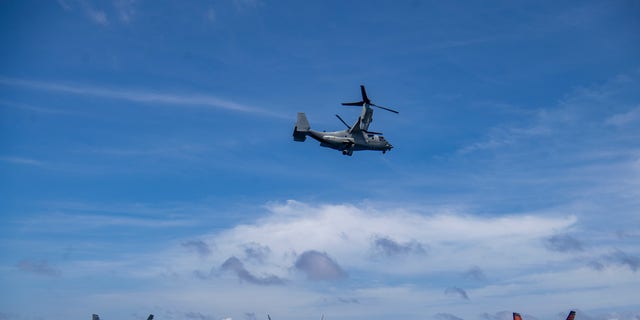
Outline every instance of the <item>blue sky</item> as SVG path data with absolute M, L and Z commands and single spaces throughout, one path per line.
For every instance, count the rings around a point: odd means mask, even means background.
M 563 319 L 570 309 L 578 310 L 578 320 L 637 319 L 640 315 L 640 147 L 640 8 L 635 1 L 568 1 L 563 3 L 531 1 L 266 1 L 254 0 L 177 2 L 60 0 L 0 3 L 0 244 L 0 319 L 84 319 L 97 312 L 105 319 L 143 319 L 151 312 L 161 319 L 272 319 L 362 319 L 507 320 L 515 310 L 528 319 Z M 359 84 L 365 84 L 372 101 L 401 111 L 398 115 L 376 110 L 371 130 L 382 131 L 395 148 L 390 153 L 358 152 L 348 158 L 313 141 L 294 142 L 291 136 L 296 112 L 306 112 L 313 129 L 340 130 L 336 112 L 351 123 L 360 110 L 341 106 L 339 102 L 359 100 Z

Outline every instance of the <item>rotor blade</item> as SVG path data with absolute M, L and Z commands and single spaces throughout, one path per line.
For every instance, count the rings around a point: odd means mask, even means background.
M 334 115 L 346 126 L 347 126 L 348 129 L 352 129 L 351 128 L 338 114 Z
M 399 112 L 395 110 L 385 107 L 381 106 L 371 103 L 370 105 L 375 106 L 373 107 L 377 107 L 381 109 L 382 109 L 398 114 Z
M 370 104 L 370 101 L 368 97 L 367 96 L 366 91 L 364 85 L 360 85 L 361 89 L 362 99 L 363 97 L 363 102 L 365 102 Z
M 342 105 L 347 106 L 362 106 L 364 103 L 364 101 L 359 101 L 361 102 L 350 102 L 342 103 Z

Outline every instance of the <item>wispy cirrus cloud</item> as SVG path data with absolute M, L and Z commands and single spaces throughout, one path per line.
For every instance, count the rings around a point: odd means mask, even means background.
M 614 77 L 603 84 L 576 88 L 552 105 L 532 110 L 528 120 L 515 123 L 505 122 L 490 128 L 483 139 L 461 147 L 457 152 L 462 155 L 482 151 L 494 151 L 506 148 L 526 148 L 528 152 L 545 148 L 551 145 L 562 145 L 568 150 L 580 146 L 590 149 L 596 144 L 606 147 L 611 147 L 612 142 L 617 141 L 620 135 L 632 135 L 637 134 L 637 129 L 632 125 L 640 120 L 640 108 L 637 103 L 636 93 L 640 87 L 640 74 L 637 70 Z M 612 126 L 622 131 L 611 131 Z M 567 158 L 573 154 L 566 154 Z
M 263 109 L 246 105 L 221 98 L 212 95 L 198 94 L 189 94 L 163 93 L 155 91 L 136 90 L 129 90 L 118 88 L 97 87 L 93 86 L 86 86 L 74 84 L 64 84 L 49 82 L 34 81 L 2 77 L 0 77 L 0 84 L 4 85 L 15 86 L 38 90 L 78 95 L 99 97 L 107 99 L 112 99 L 123 100 L 140 103 L 154 103 L 159 104 L 209 108 L 216 109 L 222 109 L 262 116 L 282 117 Z
M 49 276 L 57 276 L 61 274 L 60 270 L 52 266 L 45 260 L 36 260 L 24 259 L 17 264 L 17 268 L 21 271 L 40 275 Z
M 90 20 L 94 23 L 103 26 L 109 25 L 109 22 L 106 11 L 102 9 L 96 9 L 92 2 L 88 0 L 57 0 L 57 3 L 66 11 L 70 12 L 76 10 L 80 10 L 84 16 Z
M 37 160 L 29 158 L 12 156 L 0 156 L 0 161 L 1 161 L 9 163 L 21 165 L 36 166 L 43 166 L 44 162 Z
M 57 0 L 57 2 L 65 11 L 72 12 L 77 10 L 87 18 L 94 23 L 103 26 L 107 26 L 115 19 L 110 19 L 106 9 L 108 9 L 104 7 L 106 2 L 96 2 L 89 0 Z M 108 3 L 113 4 L 109 8 L 111 12 L 111 16 L 113 16 L 114 11 L 120 21 L 124 23 L 129 23 L 132 21 L 136 11 L 135 9 L 137 0 L 115 0 Z
M 55 231 L 62 232 L 73 230 L 94 229 L 112 227 L 129 228 L 171 228 L 193 226 L 196 222 L 193 220 L 182 217 L 152 217 L 135 215 L 131 215 L 124 213 L 116 215 L 98 214 L 82 212 L 71 213 L 61 212 L 52 212 L 46 214 L 34 216 L 19 221 L 26 227 L 33 230 L 49 230 L 51 225 L 56 225 Z
M 136 11 L 135 6 L 137 0 L 117 0 L 113 2 L 119 17 L 122 22 L 127 23 L 131 22 Z

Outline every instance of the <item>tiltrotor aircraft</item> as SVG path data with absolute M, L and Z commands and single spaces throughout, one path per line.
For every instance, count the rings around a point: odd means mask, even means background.
M 312 130 L 304 112 L 297 113 L 297 121 L 293 133 L 293 140 L 301 142 L 305 141 L 307 136 L 319 141 L 321 146 L 335 149 L 341 151 L 343 155 L 351 156 L 353 151 L 368 150 L 381 151 L 385 153 L 394 147 L 384 138 L 380 132 L 367 131 L 372 120 L 373 110 L 371 107 L 375 107 L 392 112 L 397 114 L 399 112 L 388 108 L 374 104 L 367 96 L 365 88 L 362 84 L 361 87 L 362 101 L 354 102 L 342 103 L 342 105 L 349 106 L 361 106 L 362 110 L 361 114 L 353 125 L 349 126 L 337 113 L 336 116 L 348 129 L 346 130 L 329 132 Z

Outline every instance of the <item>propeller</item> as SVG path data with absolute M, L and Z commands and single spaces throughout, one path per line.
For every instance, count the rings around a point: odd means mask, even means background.
M 350 102 L 342 103 L 342 105 L 347 106 L 362 106 L 363 104 L 367 104 L 378 108 L 392 112 L 398 114 L 399 112 L 395 110 L 383 106 L 377 105 L 371 102 L 366 93 L 366 91 L 364 85 L 359 86 L 361 89 L 362 101 L 356 102 Z
M 370 104 L 370 105 L 378 108 L 382 109 L 398 114 L 399 112 L 395 110 L 382 106 L 371 103 Z
M 351 129 L 351 128 L 337 113 L 335 116 L 349 129 Z

